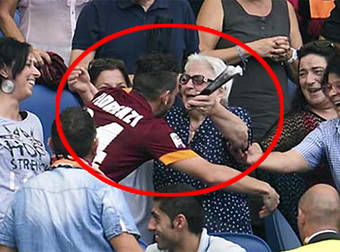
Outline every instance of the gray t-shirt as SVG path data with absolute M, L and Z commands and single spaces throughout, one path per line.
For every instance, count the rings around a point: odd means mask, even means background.
M 29 178 L 45 171 L 48 167 L 50 161 L 50 157 L 44 146 L 42 126 L 37 116 L 29 112 L 21 112 L 24 118 L 22 121 L 11 120 L 0 117 L 0 203 L 0 222 L 1 222 L 15 191 L 19 188 L 20 184 L 25 183 Z

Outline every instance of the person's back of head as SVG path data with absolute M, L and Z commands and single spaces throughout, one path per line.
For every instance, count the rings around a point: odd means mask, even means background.
M 60 115 L 60 123 L 64 134 L 69 144 L 74 151 L 79 157 L 84 158 L 91 153 L 94 143 L 96 135 L 96 129 L 95 124 L 91 116 L 87 111 L 80 107 L 69 107 L 63 111 Z M 61 140 L 57 130 L 56 121 L 54 121 L 52 126 L 51 133 L 51 142 L 53 151 L 55 155 L 67 157 L 69 154 Z
M 332 186 L 325 184 L 318 184 L 309 189 L 305 193 L 301 198 L 299 202 L 299 209 L 298 222 L 301 239 L 303 240 L 307 237 L 317 232 L 324 230 L 331 230 L 340 231 L 340 202 L 339 193 Z
M 133 83 L 133 89 L 142 95 L 146 99 L 150 101 L 154 101 L 164 92 L 168 90 L 171 92 L 175 90 L 177 85 L 177 77 L 179 70 L 178 64 L 175 58 L 171 55 L 167 54 L 156 53 L 154 54 L 150 54 L 138 60 L 136 64 L 137 68 L 134 78 Z
M 171 221 L 175 220 L 176 216 L 181 214 L 185 216 L 189 232 L 198 235 L 202 232 L 202 229 L 204 225 L 204 212 L 200 196 L 185 196 L 181 197 L 154 197 L 154 201 L 159 203 L 159 208 L 169 217 Z M 192 186 L 185 184 L 174 184 L 162 188 L 159 192 L 164 193 L 177 193 L 193 191 L 195 190 Z

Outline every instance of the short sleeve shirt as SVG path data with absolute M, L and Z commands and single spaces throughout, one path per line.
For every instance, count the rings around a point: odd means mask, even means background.
M 72 49 L 78 49 L 85 50 L 98 41 L 112 34 L 137 26 L 148 24 L 175 23 L 180 24 L 195 24 L 195 20 L 192 9 L 186 0 L 156 0 L 148 10 L 146 11 L 139 5 L 130 0 L 97 0 L 89 3 L 82 11 L 78 19 L 74 37 L 72 44 Z M 112 57 L 120 59 L 124 61 L 130 74 L 135 72 L 135 62 L 142 56 L 152 52 L 172 53 L 177 59 L 181 66 L 184 59 L 190 54 L 198 51 L 198 36 L 197 31 L 188 29 L 170 28 L 164 29 L 153 29 L 135 32 L 116 38 L 105 44 L 96 50 L 96 58 L 103 57 Z
M 132 90 L 131 92 L 124 90 L 112 88 L 98 93 L 94 99 L 88 105 L 89 110 L 96 122 L 99 144 L 96 158 L 94 160 L 94 165 L 98 165 L 104 173 L 113 180 L 118 181 L 125 177 L 143 163 L 151 159 L 158 159 L 166 165 L 172 164 L 178 161 L 187 159 L 198 156 L 197 154 L 186 147 L 178 136 L 170 127 L 163 118 L 155 118 L 148 102 L 138 93 Z
M 22 112 L 22 115 L 26 115 L 24 119 L 20 121 L 12 120 L 0 117 L 0 193 L 1 197 L 0 204 L 0 223 L 13 197 L 15 191 L 17 191 L 21 184 L 25 183 L 32 177 L 44 172 L 48 167 L 50 160 L 50 154 L 46 151 L 43 140 L 43 133 L 42 126 L 38 117 L 30 112 Z
M 339 118 L 331 120 L 322 123 L 314 130 L 306 136 L 306 138 L 298 145 L 293 149 L 303 156 L 307 163 L 310 168 L 313 169 L 319 164 L 322 158 L 326 158 L 332 173 L 336 185 L 339 191 L 340 189 L 340 157 L 339 153 L 340 145 L 340 119 Z
M 140 236 L 121 190 L 110 186 L 100 181 L 83 169 L 60 165 L 50 171 L 45 172 L 31 179 L 18 190 L 3 220 L 0 224 L 0 244 L 10 247 L 22 252 L 70 251 L 74 252 L 93 251 L 100 251 L 105 252 L 112 251 L 110 240 L 124 232 Z

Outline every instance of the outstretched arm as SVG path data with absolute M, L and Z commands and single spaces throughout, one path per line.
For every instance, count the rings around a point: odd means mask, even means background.
M 309 170 L 308 164 L 301 154 L 296 151 L 292 149 L 286 152 L 271 152 L 267 158 L 260 164 L 259 168 L 269 171 L 274 172 L 285 173 L 300 172 L 304 172 Z M 249 164 L 253 164 L 260 158 L 263 153 L 259 144 L 255 143 L 250 146 L 247 152 L 247 158 L 246 162 Z
M 205 183 L 209 185 L 216 185 L 224 182 L 240 174 L 241 172 L 227 166 L 213 164 L 207 161 L 200 157 L 192 158 L 176 162 L 170 166 L 197 178 L 201 180 Z M 264 203 L 264 208 L 259 212 L 260 217 L 264 217 L 274 210 L 275 210 L 279 202 L 279 196 L 273 188 L 267 183 L 248 176 L 246 176 L 223 190 L 233 191 L 243 193 L 261 195 L 263 199 Z

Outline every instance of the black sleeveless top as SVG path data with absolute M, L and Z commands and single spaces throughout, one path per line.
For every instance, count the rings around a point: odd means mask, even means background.
M 277 92 L 274 84 L 269 75 L 259 62 L 251 56 L 247 63 L 245 72 L 243 76 L 235 78 L 229 100 L 230 106 L 239 106 L 247 109 L 250 113 L 253 123 L 254 136 L 255 140 L 261 138 L 272 125 L 279 118 L 279 102 Z M 224 12 L 223 32 L 236 38 L 245 43 L 268 37 L 277 36 L 285 36 L 289 37 L 290 31 L 290 24 L 287 4 L 285 0 L 272 0 L 272 9 L 268 16 L 261 17 L 248 14 L 236 0 L 221 0 Z M 288 108 L 288 94 L 287 81 L 288 79 L 287 72 L 283 63 L 274 62 L 270 59 L 265 59 L 276 75 L 281 85 L 285 101 L 285 112 Z M 236 45 L 229 41 L 221 38 L 217 44 L 216 49 L 227 48 Z

